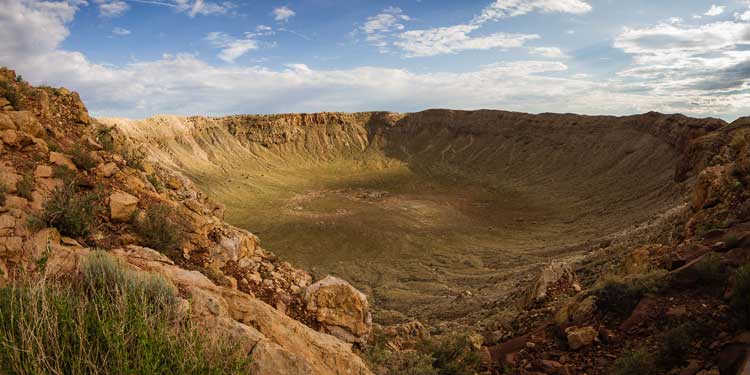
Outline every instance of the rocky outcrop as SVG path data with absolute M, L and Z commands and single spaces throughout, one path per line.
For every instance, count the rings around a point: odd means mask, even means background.
M 344 280 L 332 276 L 328 276 L 323 279 L 307 287 L 304 293 L 304 299 L 307 309 L 321 326 L 323 330 L 347 342 L 365 344 L 372 329 L 372 319 L 367 297 Z
M 180 174 L 169 171 L 166 166 L 145 161 L 136 146 L 117 132 L 91 119 L 79 96 L 64 89 L 35 88 L 17 79 L 12 71 L 2 68 L 0 72 L 0 96 L 12 95 L 14 103 L 0 103 L 0 195 L 0 284 L 14 282 L 15 275 L 31 272 L 45 272 L 51 277 L 73 275 L 82 261 L 94 248 L 108 251 L 136 270 L 160 275 L 176 287 L 187 313 L 207 330 L 224 333 L 240 344 L 253 358 L 253 374 L 319 374 L 364 375 L 372 374 L 348 343 L 307 326 L 313 321 L 302 305 L 302 292 L 312 281 L 310 275 L 261 248 L 257 236 L 223 222 L 223 207 L 211 201 Z M 157 206 L 163 208 L 160 226 L 178 241 L 177 246 L 165 246 L 162 253 L 142 246 L 150 234 L 137 229 L 137 224 L 149 209 Z M 346 311 L 325 304 L 343 319 Z M 358 316 L 368 313 L 365 299 Z M 72 160 L 83 161 L 87 170 L 78 167 Z M 45 226 L 63 222 L 60 229 Z

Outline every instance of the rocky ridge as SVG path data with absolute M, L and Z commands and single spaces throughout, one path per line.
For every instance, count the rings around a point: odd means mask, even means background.
M 161 275 L 179 289 L 183 304 L 197 321 L 208 329 L 224 332 L 242 343 L 253 360 L 254 374 L 371 374 L 366 365 L 353 351 L 350 343 L 318 330 L 323 328 L 352 342 L 365 341 L 368 333 L 367 303 L 354 288 L 341 280 L 333 292 L 318 284 L 316 292 L 327 296 L 326 317 L 307 309 L 303 294 L 313 281 L 309 273 L 293 267 L 262 248 L 257 236 L 223 222 L 223 208 L 195 189 L 190 181 L 144 159 L 135 146 L 116 130 L 92 120 L 77 93 L 48 87 L 33 87 L 3 67 L 0 71 L 0 140 L 0 199 L 0 283 L 8 283 L 26 272 L 44 272 L 50 276 L 75 274 L 82 258 L 95 249 L 105 249 L 133 269 Z M 168 212 L 167 220 L 175 223 L 175 246 L 166 246 L 159 252 L 144 246 L 153 233 L 138 230 L 158 208 Z M 51 207 L 61 199 L 65 202 L 76 202 L 84 214 L 71 223 L 51 214 Z M 346 315 L 351 310 L 358 310 L 360 315 Z M 357 327 L 352 333 L 346 327 Z

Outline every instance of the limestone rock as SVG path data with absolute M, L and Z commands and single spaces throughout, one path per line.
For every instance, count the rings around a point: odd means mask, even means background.
M 576 281 L 576 276 L 570 265 L 560 262 L 554 262 L 543 268 L 535 282 L 528 291 L 524 302 L 527 307 L 546 299 L 548 295 L 548 291 L 551 286 L 559 282 L 565 282 L 574 287 L 578 285 Z
M 590 326 L 580 328 L 576 327 L 570 327 L 565 330 L 569 347 L 573 350 L 577 350 L 584 347 L 592 344 L 596 339 L 598 335 L 598 331 Z
M 107 178 L 109 178 L 116 174 L 119 170 L 119 169 L 116 163 L 112 162 L 104 164 L 100 164 L 97 168 L 97 173 L 98 173 Z
M 39 138 L 44 137 L 45 133 L 44 129 L 32 112 L 28 111 L 14 111 L 10 112 L 7 112 L 8 115 L 16 125 L 18 130 L 22 131 L 29 134 L 34 137 Z
M 311 375 L 315 373 L 308 363 L 301 357 L 284 349 L 278 345 L 268 340 L 261 340 L 256 346 L 252 353 L 253 362 L 250 372 L 257 375 L 275 375 L 279 374 L 300 375 Z
M 34 177 L 37 178 L 52 178 L 53 176 L 53 171 L 52 167 L 45 165 L 38 165 L 36 169 L 35 168 Z
M 17 127 L 10 117 L 3 113 L 0 113 L 0 131 L 5 130 L 17 130 Z M 0 98 L 0 99 L 4 99 L 5 98 Z
M 304 298 L 308 312 L 312 313 L 325 331 L 347 342 L 354 343 L 365 343 L 372 329 L 372 321 L 366 296 L 344 280 L 331 276 L 326 276 L 325 278 L 309 286 L 305 291 Z
M 139 200 L 138 198 L 122 191 L 115 191 L 110 196 L 109 202 L 110 210 L 110 216 L 113 221 L 129 221 L 137 207 Z
M 73 171 L 77 171 L 77 168 L 70 158 L 65 155 L 61 153 L 55 152 L 50 152 L 49 160 L 52 164 L 65 167 Z

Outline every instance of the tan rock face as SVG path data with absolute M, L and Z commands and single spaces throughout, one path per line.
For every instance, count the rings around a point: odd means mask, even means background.
M 576 327 L 571 327 L 565 330 L 569 347 L 573 350 L 577 350 L 586 346 L 592 345 L 598 335 L 598 331 L 590 326 L 580 328 Z
M 127 193 L 119 191 L 111 193 L 109 201 L 110 211 L 110 216 L 113 221 L 129 221 L 137 207 L 139 200 L 138 198 Z
M 65 155 L 61 153 L 55 152 L 50 152 L 49 161 L 54 165 L 66 167 L 71 170 L 77 171 L 77 168 L 70 158 Z
M 116 163 L 112 162 L 109 163 L 98 165 L 97 172 L 99 173 L 104 176 L 104 177 L 109 178 L 116 174 L 119 170 L 119 169 Z
M 135 246 L 130 246 L 124 249 L 112 250 L 112 254 L 142 270 L 158 273 L 183 290 L 187 290 L 190 295 L 191 311 L 201 317 L 202 322 L 208 325 L 208 330 L 218 330 L 236 336 L 237 341 L 250 350 L 254 363 L 254 374 L 301 374 L 324 375 L 371 375 L 365 364 L 351 349 L 350 345 L 332 336 L 316 331 L 285 315 L 281 312 L 245 293 L 216 285 L 201 273 L 180 268 L 163 255 L 151 249 Z
M 51 178 L 53 175 L 53 171 L 52 167 L 45 165 L 40 165 L 35 169 L 34 176 L 36 178 Z
M 354 343 L 365 343 L 372 329 L 372 321 L 366 296 L 343 280 L 332 276 L 328 276 L 322 280 L 310 285 L 305 291 L 304 297 L 307 310 L 314 315 L 325 331 L 347 342 Z
M 536 281 L 528 291 L 525 301 L 525 305 L 529 306 L 542 301 L 548 297 L 548 290 L 554 283 L 563 282 L 570 284 L 571 286 L 580 288 L 577 284 L 575 274 L 570 266 L 567 264 L 559 262 L 553 262 L 545 267 L 540 273 Z
M 7 112 L 8 116 L 13 120 L 19 130 L 29 134 L 34 137 L 39 138 L 44 137 L 45 133 L 44 129 L 32 112 L 28 111 L 10 111 L 12 112 Z
M 10 117 L 3 113 L 0 113 L 0 131 L 5 130 L 15 130 L 18 128 L 17 127 Z M 4 100 L 4 98 L 0 98 L 0 99 Z

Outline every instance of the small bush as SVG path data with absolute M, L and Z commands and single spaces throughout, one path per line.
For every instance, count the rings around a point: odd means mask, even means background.
M 661 335 L 660 340 L 661 344 L 657 351 L 658 355 L 658 365 L 662 368 L 668 370 L 683 363 L 687 358 L 692 339 L 690 327 L 687 325 L 682 325 L 677 327 L 669 329 Z
M 162 182 L 158 179 L 156 175 L 152 174 L 148 174 L 147 177 L 148 181 L 153 185 L 156 190 L 156 191 L 160 191 L 164 189 L 164 186 Z
M 654 361 L 651 355 L 642 349 L 625 352 L 619 359 L 617 359 L 614 363 L 610 372 L 611 375 L 649 375 L 654 373 Z
M 23 82 L 23 76 L 21 75 L 17 75 L 15 79 L 15 82 L 19 83 Z
M 126 162 L 128 166 L 141 170 L 145 168 L 143 163 L 145 159 L 145 155 L 138 150 L 126 149 L 121 154 L 123 158 Z
M 733 249 L 738 247 L 740 243 L 740 242 L 739 238 L 734 234 L 732 234 L 727 237 L 725 241 L 726 247 L 728 249 Z
M 114 137 L 110 128 L 103 128 L 98 131 L 96 137 L 98 142 L 102 147 L 105 151 L 110 152 L 114 151 L 115 148 Z
M 426 352 L 430 354 L 433 358 L 433 366 L 439 375 L 474 375 L 477 371 L 481 363 L 481 360 L 478 351 L 474 350 L 473 345 L 467 335 L 451 335 L 438 340 L 430 340 L 424 345 Z
M 48 201 L 44 203 L 43 212 L 43 220 L 48 226 L 56 228 L 65 236 L 76 237 L 87 237 L 93 229 L 96 222 L 96 217 L 101 209 L 100 198 L 98 194 L 89 192 L 85 193 L 79 192 L 74 183 L 69 183 L 60 188 L 56 189 Z
M 0 206 L 2 206 L 4 205 L 6 200 L 7 188 L 5 184 L 4 183 L 0 183 Z
M 174 222 L 174 215 L 170 207 L 162 204 L 155 204 L 147 209 L 144 217 L 134 222 L 136 233 L 143 239 L 144 245 L 159 251 L 165 252 L 176 249 L 182 243 L 181 227 Z
M 97 160 L 92 156 L 90 151 L 77 145 L 72 151 L 71 154 L 71 158 L 74 164 L 80 169 L 84 170 L 88 170 L 97 166 L 98 164 Z
M 745 328 L 750 328 L 750 265 L 745 265 L 737 270 L 734 275 L 731 303 L 732 308 L 740 323 Z
M 28 285 L 17 285 L 0 289 L 0 369 L 0 373 L 8 375 L 59 374 L 83 375 L 88 374 L 248 374 L 250 359 L 239 344 L 232 342 L 226 337 L 213 337 L 203 334 L 187 319 L 178 315 L 175 306 L 176 297 L 173 288 L 161 278 L 139 274 L 125 269 L 105 253 L 95 253 L 83 264 L 83 275 L 68 282 L 47 284 L 44 279 Z
M 656 293 L 665 288 L 667 283 L 664 278 L 664 272 L 659 271 L 626 279 L 607 279 L 602 286 L 595 291 L 597 302 L 597 308 L 601 311 L 612 314 L 620 318 L 624 318 L 628 316 L 638 304 L 643 296 L 650 293 Z
M 24 175 L 20 181 L 18 181 L 16 187 L 18 195 L 28 200 L 32 200 L 32 194 L 34 187 L 34 176 L 30 174 L 26 174 L 28 175 Z
M 726 278 L 721 261 L 721 257 L 713 253 L 709 253 L 701 260 L 696 265 L 696 269 L 699 281 L 704 285 L 714 286 L 725 282 Z
M 392 351 L 387 347 L 386 340 L 380 336 L 376 336 L 373 342 L 363 356 L 375 373 L 386 375 L 473 375 L 479 371 L 480 365 L 479 353 L 475 350 L 467 335 L 449 335 L 444 337 L 425 339 L 416 346 L 417 350 Z
M 75 183 L 77 176 L 77 172 L 65 166 L 58 165 L 53 168 L 53 177 L 58 178 L 62 180 L 65 185 Z

